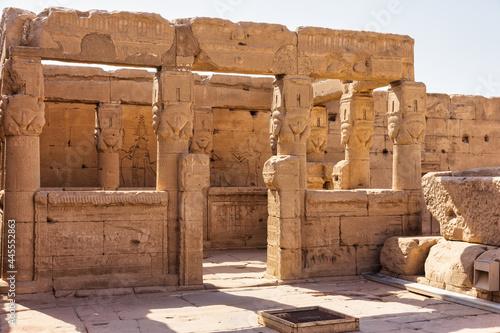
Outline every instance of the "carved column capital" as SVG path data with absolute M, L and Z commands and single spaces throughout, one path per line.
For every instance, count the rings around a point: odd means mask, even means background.
M 310 122 L 311 129 L 311 133 L 308 139 L 307 144 L 306 150 L 307 154 L 307 160 L 310 161 L 320 162 L 323 161 L 327 145 L 328 125 L 328 120 L 327 111 L 326 107 L 322 106 L 316 106 L 312 108 Z
M 306 76 L 295 75 L 279 76 L 274 82 L 272 110 L 270 129 L 271 149 L 278 154 L 305 154 L 305 146 L 309 137 L 311 132 L 310 115 L 313 98 L 312 83 L 310 78 Z
M 16 47 L 11 49 L 10 56 L 3 67 L 2 88 L 2 99 L 0 107 L 1 111 L 3 129 L 4 135 L 39 135 L 45 123 L 44 114 L 44 87 L 42 66 L 40 57 L 36 55 L 37 50 L 29 47 Z
M 153 122 L 153 127 L 157 136 L 158 140 L 188 141 L 193 136 L 193 103 L 194 75 L 190 72 L 163 70 L 157 73 L 154 83 Z
M 341 127 L 341 143 L 347 150 L 352 149 L 369 150 L 373 142 L 374 122 L 374 107 L 372 91 L 356 92 L 349 84 L 345 84 L 344 94 L 342 96 L 340 105 Z
M 123 142 L 122 110 L 120 103 L 101 103 L 96 109 L 95 140 L 95 144 L 98 152 L 112 153 L 116 153 L 122 148 Z
M 427 95 L 426 94 L 426 88 L 424 84 L 410 81 L 400 81 L 390 85 L 391 87 L 388 92 L 388 133 L 394 144 L 408 145 L 413 144 L 422 144 L 425 138 L 426 126 L 425 116 Z
M 7 136 L 16 135 L 40 135 L 42 129 L 45 124 L 44 111 L 44 104 L 41 99 L 33 96 L 21 94 L 15 95 L 3 95 L 0 104 L 0 118 L 2 122 L 4 134 Z

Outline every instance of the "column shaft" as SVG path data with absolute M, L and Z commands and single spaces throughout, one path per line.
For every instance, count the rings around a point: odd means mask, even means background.
M 119 151 L 122 147 L 123 143 L 122 110 L 120 103 L 102 103 L 96 108 L 95 121 L 95 142 L 98 153 L 98 177 L 99 185 L 105 190 L 116 190 L 120 183 L 120 178 Z
M 193 100 L 194 78 L 192 72 L 169 70 L 162 70 L 157 73 L 154 81 L 153 114 L 153 127 L 157 136 L 158 143 L 157 170 L 157 191 L 169 191 L 169 207 L 167 217 L 167 238 L 164 248 L 164 274 L 180 274 L 181 261 L 188 259 L 182 256 L 180 247 L 182 242 L 181 237 L 183 233 L 180 229 L 182 226 L 179 221 L 179 210 L 183 204 L 179 202 L 179 181 L 178 166 L 180 155 L 189 153 L 189 141 L 193 134 Z
M 35 274 L 34 260 L 35 224 L 34 193 L 40 189 L 40 157 L 39 136 L 45 123 L 44 110 L 43 75 L 41 61 L 35 54 L 31 48 L 22 47 L 10 48 L 10 57 L 3 66 L 3 78 L 10 78 L 2 81 L 2 101 L 0 105 L 2 112 L 2 125 L 5 136 L 5 194 L 3 211 L 4 217 L 2 247 L 2 277 L 12 276 L 11 271 L 15 271 L 16 281 L 33 281 Z M 9 256 L 9 252 L 12 238 L 7 237 L 15 224 L 15 256 Z

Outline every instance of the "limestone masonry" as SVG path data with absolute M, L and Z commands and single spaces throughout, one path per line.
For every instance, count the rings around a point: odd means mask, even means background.
M 1 255 L 3 280 L 8 273 L 7 221 L 16 220 L 16 268 L 19 293 L 48 292 L 68 293 L 83 289 L 153 286 L 199 287 L 203 285 L 203 250 L 267 248 L 267 276 L 281 281 L 379 272 L 498 301 L 500 293 L 473 287 L 474 261 L 484 255 L 485 260 L 500 261 L 499 189 L 500 167 L 500 98 L 427 93 L 425 84 L 414 81 L 413 40 L 409 36 L 305 27 L 292 31 L 281 25 L 202 18 L 166 20 L 157 14 L 74 10 L 51 7 L 38 14 L 11 7 L 4 10 L 0 30 L 1 97 L 0 191 L 2 219 Z M 122 69 L 106 70 L 85 64 L 115 65 Z

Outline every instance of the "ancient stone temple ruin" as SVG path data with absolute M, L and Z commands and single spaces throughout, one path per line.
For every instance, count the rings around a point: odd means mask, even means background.
M 198 18 L 168 21 L 156 14 L 94 11 L 88 12 L 51 8 L 37 14 L 10 7 L 3 12 L 1 29 L 2 101 L 1 185 L 2 189 L 2 277 L 8 272 L 7 221 L 16 220 L 16 257 L 18 288 L 25 292 L 147 286 L 195 286 L 203 284 L 202 263 L 204 250 L 267 247 L 267 277 L 283 280 L 379 272 L 381 249 L 388 238 L 438 233 L 438 228 L 423 204 L 421 177 L 426 172 L 454 169 L 471 150 L 458 147 L 464 142 L 459 113 L 476 112 L 469 126 L 480 124 L 479 106 L 486 122 L 499 123 L 497 100 L 426 93 L 425 84 L 414 81 L 413 40 L 408 36 L 302 27 L 293 32 L 280 25 Z M 476 166 L 495 166 L 500 160 L 500 150 L 475 159 Z M 84 64 L 114 65 L 122 68 L 111 72 Z M 440 121 L 448 123 L 437 134 L 435 124 Z M 386 86 L 389 91 L 373 91 Z

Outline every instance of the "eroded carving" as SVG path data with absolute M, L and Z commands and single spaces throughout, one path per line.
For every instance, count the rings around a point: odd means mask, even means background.
M 266 186 L 271 190 L 298 190 L 299 159 L 295 156 L 289 155 L 284 155 L 282 156 L 273 156 L 264 164 L 263 175 Z
M 194 115 L 194 132 L 191 143 L 190 148 L 190 152 L 195 153 L 199 153 L 204 154 L 211 158 L 212 154 L 213 145 L 212 134 L 213 129 L 212 120 L 212 114 L 210 109 L 205 110 L 195 110 Z
M 246 173 L 246 177 L 245 182 L 246 186 L 257 186 L 258 182 L 258 166 L 260 163 L 260 156 L 263 154 L 259 146 L 258 137 L 249 137 L 247 140 L 239 144 L 236 148 L 232 149 L 232 154 L 235 159 L 240 163 L 245 165 Z
M 282 113 L 278 111 L 274 111 L 271 115 L 270 122 L 270 140 L 271 150 L 273 155 L 277 155 L 277 148 L 278 138 L 281 131 L 281 129 L 283 125 L 283 115 Z
M 396 114 L 392 114 L 388 119 L 388 133 L 391 138 L 395 144 L 401 144 L 405 145 L 412 144 L 422 144 L 425 138 L 426 128 L 425 116 L 421 114 L 412 114 L 406 115 Z
M 127 159 L 132 161 L 132 186 L 137 187 L 146 187 L 148 178 L 152 178 L 156 177 L 156 173 L 154 167 L 156 165 L 156 161 L 151 161 L 151 159 L 148 147 L 147 130 L 145 123 L 145 118 L 142 114 L 139 118 L 139 122 L 136 130 L 134 134 L 137 136 L 132 146 L 126 151 L 122 150 L 125 154 L 122 158 L 120 165 L 123 169 L 123 160 Z M 122 168 L 121 177 L 122 184 L 126 184 L 123 170 Z
M 307 159 L 309 161 L 323 161 L 324 156 L 327 145 L 328 124 L 327 119 L 327 111 L 325 107 L 313 107 L 311 114 L 310 122 L 311 130 L 310 135 L 306 145 Z
M 421 144 L 425 138 L 426 130 L 426 122 L 425 117 L 427 97 L 425 86 L 421 83 L 403 81 L 392 84 L 388 94 L 388 133 L 395 144 L 409 145 L 410 144 Z
M 122 148 L 123 142 L 122 111 L 120 104 L 100 104 L 96 111 L 95 141 L 95 144 L 99 152 L 103 152 L 116 153 Z
M 179 102 L 174 104 L 160 103 L 156 103 L 153 108 L 153 127 L 159 140 L 189 140 L 192 135 L 192 117 L 193 119 L 192 103 L 188 102 Z
M 45 123 L 44 112 L 44 104 L 42 99 L 32 96 L 18 94 L 20 95 L 3 95 L 0 104 L 0 119 L 3 125 L 3 130 L 5 135 L 38 135 L 40 134 Z

